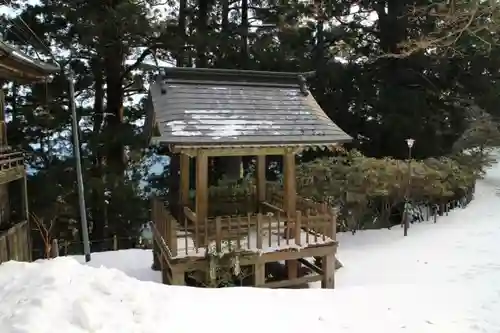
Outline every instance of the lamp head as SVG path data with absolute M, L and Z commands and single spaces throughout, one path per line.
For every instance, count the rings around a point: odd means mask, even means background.
M 405 140 L 407 144 L 408 147 L 411 148 L 412 148 L 415 142 L 415 140 L 410 138 Z

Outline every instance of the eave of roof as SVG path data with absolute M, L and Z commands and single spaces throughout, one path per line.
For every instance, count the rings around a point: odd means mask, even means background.
M 7 74 L 5 78 L 10 79 L 19 79 L 27 81 L 35 81 L 48 76 L 61 70 L 59 66 L 60 65 L 43 62 L 32 58 L 15 48 L 1 41 L 0 42 L 0 53 L 12 63 L 4 66 L 4 73 L 11 73 L 11 75 Z M 1 64 L 1 57 L 0 62 Z

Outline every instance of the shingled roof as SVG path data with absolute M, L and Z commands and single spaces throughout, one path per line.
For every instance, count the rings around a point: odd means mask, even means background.
M 0 79 L 12 80 L 24 83 L 39 81 L 44 80 L 47 76 L 60 70 L 58 65 L 48 63 L 37 60 L 30 57 L 13 47 L 8 45 L 2 41 L 0 41 Z
M 306 145 L 327 145 L 349 141 L 350 137 L 329 119 L 306 88 L 304 77 L 297 73 L 282 73 L 230 70 L 181 68 L 170 68 L 150 86 L 150 108 L 155 111 L 146 122 L 149 128 L 156 124 L 160 136 L 152 138 L 155 142 L 172 145 L 187 146 L 215 146 Z

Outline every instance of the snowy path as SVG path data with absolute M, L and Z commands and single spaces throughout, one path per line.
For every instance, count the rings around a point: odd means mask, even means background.
M 489 183 L 496 178 L 490 178 L 478 184 L 475 198 L 466 209 L 456 209 L 447 216 L 439 218 L 436 224 L 430 222 L 412 225 L 406 238 L 402 237 L 402 229 L 396 226 L 391 230 L 381 230 L 362 232 L 355 235 L 343 234 L 339 238 L 341 260 L 348 263 L 346 268 L 338 271 L 339 287 L 349 286 L 412 283 L 425 284 L 453 283 L 455 282 L 480 283 L 496 281 L 500 287 L 500 198 L 496 193 L 500 185 L 500 174 L 497 182 Z
M 11 262 L 0 266 L 0 333 L 156 333 L 160 331 L 183 332 L 252 333 L 263 331 L 294 333 L 331 333 L 344 332 L 377 333 L 407 332 L 424 333 L 500 332 L 500 197 L 496 195 L 500 184 L 500 165 L 496 165 L 488 174 L 486 179 L 477 184 L 475 200 L 465 209 L 458 209 L 434 223 L 413 224 L 407 237 L 403 237 L 401 229 L 370 231 L 340 235 L 340 258 L 346 266 L 337 272 L 337 290 L 266 290 L 247 288 L 231 288 L 215 290 L 165 286 L 145 280 L 158 281 L 158 274 L 150 271 L 151 257 L 150 252 L 137 250 L 113 252 L 94 255 L 91 267 L 80 264 L 70 257 L 30 264 Z M 101 264 L 116 269 L 99 268 Z M 131 278 L 122 272 L 141 280 Z

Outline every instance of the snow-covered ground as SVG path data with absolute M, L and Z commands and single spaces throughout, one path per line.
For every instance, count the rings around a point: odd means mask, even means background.
M 161 281 L 159 274 L 150 270 L 151 252 L 142 250 L 131 250 L 94 254 L 90 265 L 83 264 L 83 258 L 61 258 L 29 264 L 12 262 L 0 265 L 0 333 L 123 333 L 190 332 L 244 333 L 248 332 L 325 333 L 349 332 L 372 333 L 410 332 L 423 333 L 500 332 L 500 197 L 496 194 L 500 184 L 500 166 L 496 165 L 489 172 L 485 180 L 478 182 L 475 200 L 465 209 L 458 209 L 434 223 L 413 224 L 407 237 L 403 237 L 401 229 L 369 231 L 340 235 L 340 259 L 347 266 L 337 271 L 337 289 L 270 290 L 247 288 L 205 289 L 165 286 L 155 282 Z

